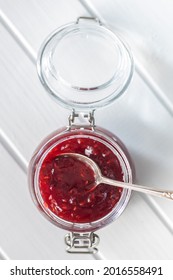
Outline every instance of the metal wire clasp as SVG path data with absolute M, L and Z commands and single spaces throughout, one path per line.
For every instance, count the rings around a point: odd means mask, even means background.
M 78 24 L 81 19 L 84 20 L 92 20 L 99 24 L 100 25 L 102 25 L 102 23 L 97 17 L 93 17 L 81 16 L 82 17 L 78 17 L 76 21 L 76 24 Z
M 91 253 L 93 254 L 98 252 L 98 248 L 97 247 L 99 243 L 99 236 L 93 232 L 87 233 L 80 233 L 70 232 L 72 233 L 68 233 L 65 237 L 65 243 L 68 247 L 66 249 L 67 252 L 70 253 Z

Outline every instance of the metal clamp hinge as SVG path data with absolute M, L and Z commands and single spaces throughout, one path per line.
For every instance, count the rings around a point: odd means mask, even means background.
M 93 254 L 98 252 L 98 248 L 97 247 L 99 243 L 99 236 L 93 232 L 87 233 L 77 233 L 71 232 L 73 233 L 68 233 L 65 237 L 65 243 L 68 247 L 66 249 L 67 252 L 70 253 L 91 253 Z
M 71 114 L 70 115 L 68 119 L 69 121 L 68 129 L 70 130 L 73 127 L 88 127 L 88 126 L 92 128 L 94 131 L 95 125 L 94 110 L 90 111 L 92 112 L 86 113 L 78 113 L 73 109 Z M 76 119 L 82 120 L 78 123 L 76 121 Z M 88 122 L 84 122 L 84 119 L 88 120 L 86 121 Z

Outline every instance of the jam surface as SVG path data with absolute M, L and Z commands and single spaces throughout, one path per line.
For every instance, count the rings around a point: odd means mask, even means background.
M 118 159 L 114 153 L 109 148 L 99 141 L 93 139 L 80 137 L 66 140 L 54 147 L 46 156 L 42 164 L 39 175 L 39 186 L 41 195 L 44 202 L 44 206 L 50 210 L 56 215 L 62 219 L 70 222 L 81 223 L 87 223 L 95 221 L 105 216 L 115 207 L 121 196 L 122 192 L 122 188 L 110 186 L 105 184 L 100 184 L 94 189 L 90 189 L 90 185 L 94 180 L 94 174 L 92 169 L 84 163 L 73 158 L 67 157 L 68 158 L 62 157 L 57 158 L 57 156 L 63 153 L 75 153 L 82 154 L 89 157 L 96 162 L 100 168 L 103 175 L 109 178 L 121 181 L 124 181 L 124 174 L 122 168 Z

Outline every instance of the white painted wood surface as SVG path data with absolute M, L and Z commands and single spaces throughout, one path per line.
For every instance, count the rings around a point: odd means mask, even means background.
M 165 6 L 163 0 L 146 2 L 144 7 L 136 0 L 110 1 L 100 1 L 54 0 L 50 2 L 38 0 L 34 1 L 18 0 L 0 0 L 0 6 L 2 13 L 0 64 L 0 95 L 1 99 L 0 118 L 1 137 L 0 184 L 1 193 L 0 202 L 1 227 L 0 232 L 0 255 L 14 259 L 63 259 L 67 258 L 92 259 L 92 255 L 69 255 L 65 253 L 65 246 L 63 241 L 64 231 L 55 227 L 48 222 L 38 213 L 29 196 L 26 179 L 26 168 L 33 151 L 42 139 L 54 130 L 66 124 L 69 112 L 56 104 L 46 95 L 37 77 L 35 66 L 36 53 L 44 38 L 53 30 L 59 26 L 68 22 L 73 21 L 80 15 L 98 14 L 103 21 L 115 28 L 125 37 L 132 48 L 137 65 L 133 81 L 127 93 L 115 103 L 96 112 L 96 122 L 119 136 L 129 149 L 136 167 L 137 181 L 142 184 L 161 186 L 167 188 L 171 188 L 173 177 L 172 171 L 173 163 L 172 145 L 173 141 L 172 97 L 171 90 L 172 82 L 170 69 L 173 65 L 171 54 L 171 47 L 173 43 L 165 30 L 171 31 L 172 18 L 170 10 L 173 9 L 173 3 L 169 0 Z M 173 223 L 172 219 L 173 203 L 169 201 L 147 197 L 134 193 L 128 207 L 121 217 L 114 223 L 98 232 L 101 238 L 100 253 L 96 258 L 117 259 L 173 259 Z

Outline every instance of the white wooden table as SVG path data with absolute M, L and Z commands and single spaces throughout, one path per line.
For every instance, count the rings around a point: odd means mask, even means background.
M 120 33 L 130 45 L 134 55 L 136 67 L 134 78 L 127 93 L 111 106 L 96 111 L 96 123 L 116 134 L 127 146 L 135 164 L 138 183 L 173 189 L 173 96 L 172 92 L 173 84 L 173 35 L 173 1 L 157 0 L 143 2 L 135 0 L 54 0 L 50 1 L 42 0 L 0 0 L 1 16 L 2 23 L 0 27 L 1 48 L 0 55 L 0 170 L 0 258 L 21 259 L 146 259 L 173 259 L 173 202 L 134 193 L 126 210 L 118 220 L 107 227 L 98 231 L 101 241 L 99 246 L 100 252 L 95 255 L 70 255 L 65 252 L 64 237 L 65 231 L 55 227 L 42 217 L 33 204 L 29 194 L 26 177 L 28 163 L 34 150 L 43 138 L 56 129 L 67 124 L 68 111 L 54 103 L 46 94 L 39 81 L 35 67 L 37 52 L 43 40 L 51 31 L 64 24 L 75 20 L 80 16 L 97 16 L 114 30 Z

